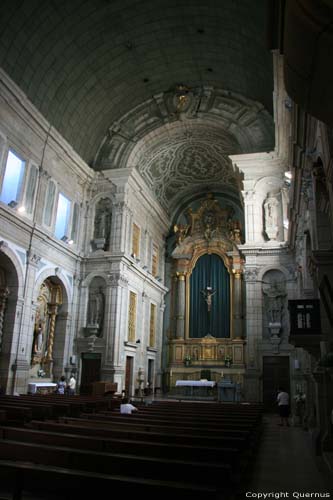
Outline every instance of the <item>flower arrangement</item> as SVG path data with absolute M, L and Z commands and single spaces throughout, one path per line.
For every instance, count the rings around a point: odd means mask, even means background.
M 192 357 L 188 354 L 186 354 L 183 361 L 186 366 L 187 366 L 191 365 L 192 361 Z
M 225 365 L 228 367 L 230 367 L 231 363 L 232 365 L 232 361 L 233 361 L 231 356 L 227 355 L 226 355 L 224 359 Z

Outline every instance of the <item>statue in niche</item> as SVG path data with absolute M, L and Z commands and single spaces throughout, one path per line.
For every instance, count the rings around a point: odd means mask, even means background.
M 88 325 L 97 327 L 100 329 L 102 325 L 104 316 L 104 307 L 105 299 L 103 291 L 101 287 L 90 291 L 89 295 L 88 312 L 88 322 L 87 320 Z
M 268 324 L 282 324 L 282 320 L 284 305 L 284 298 L 286 295 L 285 287 L 284 286 L 284 282 L 279 282 L 275 280 L 271 282 L 264 282 L 263 288 L 263 292 L 266 296 L 267 314 Z
M 38 354 L 40 354 L 42 351 L 44 335 L 43 332 L 43 326 L 41 322 L 40 322 L 36 325 L 34 333 L 33 349 L 33 353 Z
M 96 206 L 95 218 L 94 223 L 94 242 L 97 248 L 98 249 L 107 250 L 109 247 L 112 213 L 112 207 L 110 199 L 101 199 Z
M 206 240 L 210 240 L 215 235 L 216 231 L 216 219 L 215 214 L 211 211 L 209 211 L 204 214 L 203 220 L 204 228 L 204 235 Z
M 281 226 L 281 200 L 280 193 L 268 193 L 265 201 L 263 206 L 264 212 L 264 224 L 265 232 L 269 240 L 278 240 Z

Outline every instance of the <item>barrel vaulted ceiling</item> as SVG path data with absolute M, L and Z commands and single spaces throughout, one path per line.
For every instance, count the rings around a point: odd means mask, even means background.
M 0 65 L 23 91 L 37 108 L 87 163 L 97 170 L 127 167 L 136 167 L 161 203 L 166 207 L 182 193 L 197 190 L 203 185 L 225 185 L 236 188 L 238 182 L 227 155 L 271 150 L 274 146 L 274 130 L 272 114 L 273 73 L 271 54 L 266 46 L 267 1 L 262 0 L 118 0 L 3 0 L 0 4 Z

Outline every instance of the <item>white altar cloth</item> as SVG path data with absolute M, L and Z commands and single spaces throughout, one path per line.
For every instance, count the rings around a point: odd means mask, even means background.
M 56 383 L 46 382 L 36 382 L 32 383 L 29 383 L 28 386 L 28 393 L 33 394 L 34 394 L 39 391 L 37 390 L 39 389 L 54 389 L 58 386 L 57 385 Z
M 213 381 L 189 380 L 177 380 L 176 382 L 176 386 L 185 386 L 194 387 L 198 386 L 203 387 L 214 387 L 216 384 L 217 383 Z

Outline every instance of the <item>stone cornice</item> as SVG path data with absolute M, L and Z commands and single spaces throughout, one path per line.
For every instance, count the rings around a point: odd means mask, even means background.
M 268 255 L 272 255 L 289 254 L 289 246 L 285 243 L 281 243 L 278 245 L 271 246 L 251 245 L 242 245 L 238 246 L 241 253 L 246 256 L 255 255 L 255 256 Z

